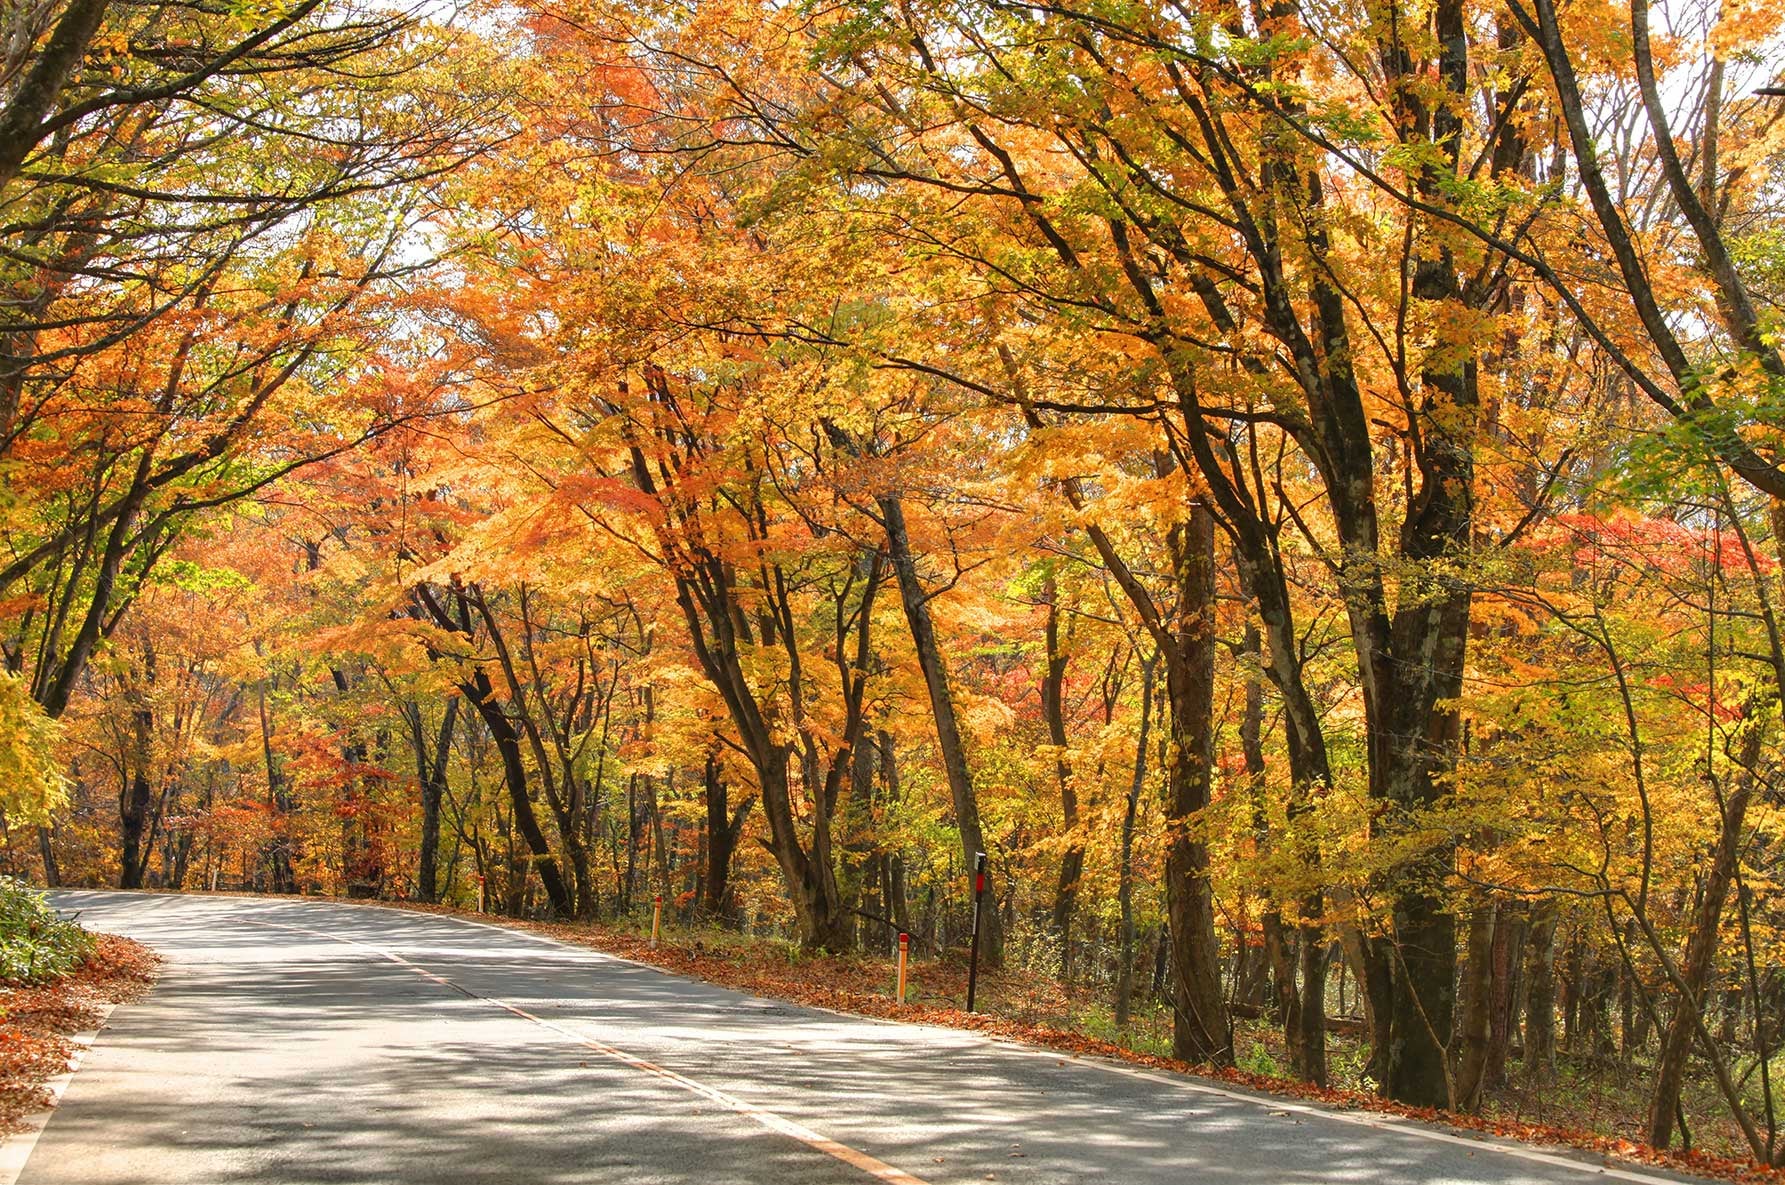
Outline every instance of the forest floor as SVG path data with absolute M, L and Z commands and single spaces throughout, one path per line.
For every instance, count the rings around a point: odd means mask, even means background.
M 1639 1143 L 1649 1075 L 1641 1067 L 1560 1057 L 1554 1079 L 1539 1083 L 1513 1070 L 1508 1085 L 1490 1096 L 1479 1116 L 1403 1106 L 1376 1096 L 1363 1076 L 1364 1050 L 1359 1040 L 1338 1033 L 1329 1035 L 1330 1088 L 1315 1087 L 1286 1076 L 1281 1032 L 1269 1020 L 1241 1021 L 1236 1031 L 1236 1068 L 1193 1065 L 1170 1058 L 1169 1011 L 1137 989 L 1133 1020 L 1125 1032 L 1115 1027 L 1107 987 L 1067 987 L 1053 977 L 1014 967 L 979 977 L 975 1013 L 966 1012 L 967 968 L 957 957 L 912 959 L 908 968 L 906 1005 L 896 1002 L 896 959 L 872 955 L 813 955 L 788 942 L 710 927 L 666 927 L 654 947 L 646 926 L 544 922 L 494 917 L 452 907 L 384 903 L 515 927 L 752 994 L 858 1015 L 976 1030 L 994 1037 L 1212 1078 L 1253 1090 L 1317 1101 L 1327 1105 L 1384 1112 L 1539 1143 L 1579 1148 L 1626 1160 L 1734 1180 L 1785 1182 L 1785 1172 L 1756 1168 L 1709 1082 L 1689 1082 L 1684 1103 L 1694 1125 L 1692 1151 L 1655 1152 Z
M 150 949 L 133 940 L 97 933 L 95 948 L 83 964 L 66 976 L 39 985 L 0 984 L 0 1135 L 19 1130 L 22 1118 L 56 1104 L 45 1083 L 68 1070 L 78 1050 L 74 1035 L 98 1029 L 109 1006 L 142 998 L 154 981 L 161 960 Z

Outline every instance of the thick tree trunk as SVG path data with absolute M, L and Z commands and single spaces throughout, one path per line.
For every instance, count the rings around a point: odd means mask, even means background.
M 1492 1022 L 1493 951 L 1495 932 L 1495 908 L 1492 902 L 1478 898 L 1470 912 L 1466 962 L 1464 966 L 1460 1022 L 1454 1069 L 1456 1109 L 1472 1112 L 1479 1109 L 1487 1064 Z
M 1581 1048 L 1582 1000 L 1585 993 L 1586 974 L 1584 942 L 1578 930 L 1571 934 L 1566 950 L 1562 983 L 1564 999 L 1563 1006 L 1563 1047 L 1571 1053 L 1578 1053 Z
M 754 801 L 754 797 L 747 797 L 733 810 L 728 803 L 728 791 L 718 762 L 709 756 L 703 774 L 707 829 L 707 842 L 702 890 L 702 912 L 709 919 L 729 927 L 736 927 L 740 917 L 737 899 L 731 884 L 731 863 L 743 827 Z
M 629 776 L 627 786 L 627 821 L 624 841 L 625 863 L 619 881 L 620 911 L 624 914 L 629 914 L 633 908 L 636 896 L 638 856 L 643 823 L 639 802 L 639 790 L 642 774 L 635 772 Z
M 1284 1033 L 1286 1052 L 1299 1077 L 1299 1068 L 1305 1061 L 1306 1052 L 1302 1047 L 1302 1029 L 1300 1017 L 1300 995 L 1297 988 L 1297 967 L 1292 936 L 1286 931 L 1280 913 L 1270 908 L 1261 917 L 1261 927 L 1266 959 L 1269 968 L 1272 994 L 1272 1013 Z
M 1453 705 L 1460 696 L 1469 622 L 1469 589 L 1449 586 L 1420 594 L 1405 590 L 1389 631 L 1394 644 L 1377 648 L 1370 660 L 1369 744 L 1372 796 L 1412 821 L 1438 803 L 1454 760 L 1461 727 Z M 1382 1065 L 1384 1093 L 1398 1101 L 1424 1106 L 1455 1107 L 1449 1051 L 1454 1022 L 1457 957 L 1456 923 L 1442 888 L 1450 874 L 1451 844 L 1442 844 L 1395 871 L 1393 928 L 1379 951 L 1386 957 L 1390 980 L 1387 1053 Z M 1418 559 L 1441 563 L 1466 541 L 1449 536 L 1468 527 L 1472 467 L 1467 457 L 1457 457 L 1453 507 L 1443 514 L 1428 507 L 1430 521 L 1411 550 Z
M 1416 890 L 1403 892 L 1397 904 L 1390 1003 L 1390 1029 L 1386 1095 L 1397 1100 L 1427 1106 L 1454 1108 L 1446 1050 L 1454 1020 L 1456 949 L 1455 919 L 1438 896 Z
M 1274 891 L 1266 886 L 1267 904 L 1261 919 L 1265 954 L 1270 973 L 1274 1015 L 1283 1030 L 1286 1050 L 1294 1073 L 1303 1080 L 1324 1084 L 1326 1073 L 1324 1007 L 1325 965 L 1324 943 L 1317 926 L 1303 926 L 1303 968 L 1312 1015 L 1304 1016 L 1303 992 L 1298 990 L 1296 959 Z M 1268 850 L 1272 840 L 1265 799 L 1266 763 L 1263 744 L 1263 648 L 1258 626 L 1248 621 L 1241 650 L 1245 659 L 1245 699 L 1240 731 L 1242 753 L 1253 804 L 1253 830 L 1261 852 Z
M 1518 1024 L 1520 998 L 1523 992 L 1523 962 L 1528 926 L 1524 911 L 1511 903 L 1501 902 L 1496 905 L 1492 959 L 1493 964 L 1489 1042 L 1483 1080 L 1484 1090 L 1499 1090 L 1507 1083 L 1507 1065 Z
M 1540 1079 L 1553 1075 L 1556 1049 L 1555 1026 L 1556 982 L 1555 963 L 1558 911 L 1554 900 L 1543 900 L 1534 907 L 1529 944 L 1524 1040 L 1524 1066 L 1527 1074 Z
M 1329 942 L 1321 926 L 1304 922 L 1298 929 L 1300 937 L 1301 985 L 1296 1018 L 1299 1024 L 1297 1047 L 1300 1059 L 1294 1067 L 1298 1076 L 1307 1081 L 1323 1086 L 1327 1084 L 1326 1034 L 1327 1030 L 1325 999 L 1330 959 Z
M 789 783 L 790 754 L 785 744 L 774 745 L 758 770 L 762 804 L 770 833 L 770 848 L 778 863 L 803 945 L 808 949 L 841 952 L 848 949 L 850 936 L 849 917 L 844 907 L 829 852 L 829 817 L 821 817 L 812 824 L 813 848 L 809 855 L 799 842 Z M 814 806 L 821 806 L 823 794 L 816 794 Z
M 1171 742 L 1167 773 L 1167 901 L 1173 960 L 1173 1056 L 1189 1061 L 1229 1064 L 1233 1056 L 1231 1026 L 1221 988 L 1219 955 L 1207 843 L 1201 833 L 1212 784 L 1215 647 L 1214 517 L 1204 505 L 1196 503 L 1187 522 L 1172 528 L 1169 538 L 1179 599 L 1172 629 L 1175 644 L 1163 656 L 1171 718 Z
M 164 866 L 167 870 L 165 888 L 176 891 L 182 889 L 189 869 L 190 857 L 193 845 L 193 837 L 189 831 L 175 837 L 169 837 L 173 842 L 164 845 Z
M 148 816 L 152 801 L 150 782 L 146 771 L 139 766 L 130 776 L 122 799 L 121 812 L 121 850 L 120 889 L 141 889 L 148 855 L 144 843 Z
M 981 827 L 977 799 L 959 727 L 946 667 L 929 610 L 929 598 L 919 578 L 900 499 L 895 495 L 885 495 L 878 499 L 902 603 L 930 701 L 940 750 L 952 797 L 957 828 L 960 834 L 965 869 L 974 869 L 977 853 L 987 851 Z M 986 908 L 981 923 L 980 954 L 983 965 L 995 968 L 1002 965 L 1003 940 L 1000 910 Z M 1000 897 L 988 868 L 986 893 L 993 902 Z

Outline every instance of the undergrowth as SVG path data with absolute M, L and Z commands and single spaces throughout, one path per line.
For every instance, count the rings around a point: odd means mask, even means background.
M 51 909 L 43 895 L 14 878 L 0 877 L 0 981 L 18 984 L 37 984 L 65 976 L 79 966 L 94 949 L 94 937 L 76 923 L 62 919 Z

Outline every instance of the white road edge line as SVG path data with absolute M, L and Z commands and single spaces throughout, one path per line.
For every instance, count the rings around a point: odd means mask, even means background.
M 107 1003 L 101 1005 L 98 1026 L 92 1030 L 72 1035 L 69 1039 L 75 1046 L 67 1070 L 44 1083 L 52 1099 L 49 1107 L 22 1118 L 20 1130 L 0 1138 L 0 1185 L 13 1185 L 21 1174 L 41 1135 L 88 1051 L 97 1039 L 116 1005 Z
M 888 1185 L 929 1185 L 922 1179 L 855 1148 L 832 1139 L 790 1119 L 610 1045 L 598 1041 L 540 1017 L 502 998 L 481 995 L 384 947 L 310 928 L 271 922 L 255 922 L 259 925 L 313 935 L 371 952 L 415 974 L 479 1002 L 486 1003 L 539 1026 L 576 1045 L 594 1051 L 629 1068 L 658 1077 L 682 1089 L 719 1104 L 769 1130 L 794 1139 Z

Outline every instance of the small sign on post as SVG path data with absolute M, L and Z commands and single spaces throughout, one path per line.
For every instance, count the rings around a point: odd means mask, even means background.
M 907 969 L 910 937 L 908 933 L 900 932 L 898 940 L 897 989 L 897 1003 L 902 1006 L 906 1002 L 907 986 Z
M 662 909 L 662 896 L 659 892 L 654 899 L 653 919 L 650 946 L 654 949 L 658 946 Z
M 970 963 L 966 1010 L 971 1014 L 975 1009 L 976 987 L 983 897 L 986 884 L 986 873 L 987 855 L 982 851 L 976 853 L 973 892 L 973 915 L 970 954 Z

